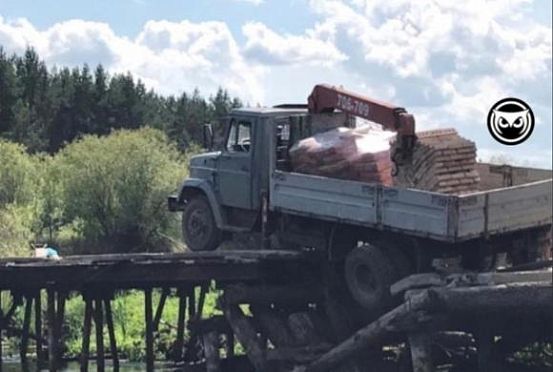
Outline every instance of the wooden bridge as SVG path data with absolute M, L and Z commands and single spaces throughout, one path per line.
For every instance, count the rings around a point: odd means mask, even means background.
M 390 371 L 385 345 L 408 345 L 409 364 L 416 372 L 435 372 L 437 363 L 466 363 L 469 356 L 472 360 L 471 371 L 502 370 L 507 356 L 536 341 L 552 342 L 553 302 L 552 261 L 539 262 L 488 273 L 420 273 L 405 277 L 390 287 L 398 306 L 370 321 L 352 323 L 354 312 L 360 310 L 352 302 L 336 270 L 313 252 L 259 250 L 255 251 L 221 251 L 200 253 L 73 256 L 58 261 L 32 258 L 0 259 L 0 292 L 10 292 L 12 301 L 2 307 L 6 312 L 0 315 L 0 327 L 14 334 L 12 319 L 16 309 L 23 307 L 23 324 L 17 335 L 20 339 L 20 356 L 23 366 L 27 363 L 30 338 L 35 340 L 39 365 L 48 365 L 50 371 L 60 370 L 62 358 L 62 338 L 66 299 L 79 293 L 85 302 L 80 371 L 88 371 L 92 324 L 96 333 L 96 362 L 98 371 L 104 371 L 109 358 L 115 371 L 119 370 L 119 358 L 111 306 L 114 294 L 119 290 L 134 289 L 144 292 L 144 347 L 146 351 L 145 371 L 153 371 L 155 359 L 154 340 L 168 296 L 173 292 L 179 300 L 176 338 L 174 344 L 176 367 L 187 372 L 255 371 L 346 372 L 365 370 L 368 365 L 380 371 Z M 219 301 L 223 315 L 202 318 L 207 291 L 214 283 L 220 291 Z M 234 355 L 235 339 L 242 345 L 245 355 Z M 43 324 L 41 299 L 47 299 L 45 328 Z M 187 352 L 195 353 L 195 345 L 201 345 L 200 356 L 187 359 Z M 436 359 L 436 343 L 449 346 Z M 160 290 L 159 301 L 154 305 L 152 291 Z M 110 345 L 103 345 L 105 327 Z M 242 311 L 242 305 L 248 305 L 248 312 Z M 185 345 L 185 328 L 188 332 Z
M 103 333 L 106 325 L 109 337 L 109 349 L 114 371 L 120 368 L 111 307 L 111 301 L 116 290 L 135 289 L 144 291 L 146 371 L 154 370 L 154 333 L 158 328 L 166 299 L 171 291 L 176 292 L 179 302 L 176 349 L 182 350 L 187 315 L 189 322 L 200 318 L 209 284 L 214 281 L 219 285 L 238 283 L 258 282 L 290 272 L 292 276 L 301 271 L 298 266 L 304 267 L 308 260 L 306 253 L 285 251 L 226 251 L 174 254 L 140 254 L 73 256 L 57 260 L 33 258 L 0 259 L 0 292 L 11 292 L 12 302 L 6 307 L 10 309 L 0 316 L 0 331 L 9 327 L 10 320 L 19 306 L 24 306 L 23 326 L 20 333 L 20 357 L 23 364 L 27 362 L 29 339 L 35 339 L 38 364 L 48 365 L 50 371 L 58 370 L 62 356 L 59 341 L 62 335 L 66 300 L 70 294 L 80 293 L 86 305 L 83 323 L 83 339 L 81 357 L 81 370 L 86 371 L 88 367 L 92 321 L 96 326 L 97 371 L 104 371 L 106 356 Z M 43 327 L 42 307 L 43 291 L 47 294 L 46 327 Z M 161 289 L 161 297 L 154 312 L 152 289 Z M 34 304 L 34 326 L 30 326 Z M 0 372 L 2 351 L 0 343 Z

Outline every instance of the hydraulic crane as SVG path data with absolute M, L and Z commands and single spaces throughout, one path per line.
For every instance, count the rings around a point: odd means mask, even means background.
M 341 88 L 324 84 L 319 84 L 314 87 L 308 99 L 308 108 L 310 113 L 318 113 L 331 112 L 336 109 L 340 110 L 350 115 L 362 118 L 376 123 L 382 125 L 385 130 L 392 130 L 397 132 L 397 141 L 392 159 L 396 164 L 401 165 L 410 162 L 413 149 L 416 141 L 415 128 L 415 120 L 413 115 L 408 113 L 405 108 L 367 97 L 345 90 Z

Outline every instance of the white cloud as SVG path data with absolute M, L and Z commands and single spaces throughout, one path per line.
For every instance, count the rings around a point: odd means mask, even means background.
M 220 86 L 247 101 L 256 102 L 263 101 L 264 97 L 259 80 L 261 68 L 249 65 L 242 55 L 239 47 L 226 24 L 222 22 L 205 22 L 195 23 L 187 21 L 178 22 L 158 21 L 148 21 L 137 37 L 132 39 L 115 34 L 108 24 L 78 20 L 72 20 L 58 23 L 45 30 L 38 30 L 24 18 L 11 22 L 0 19 L 0 42 L 8 51 L 20 53 L 28 46 L 33 46 L 49 65 L 77 65 L 102 63 L 109 71 L 122 72 L 130 71 L 158 91 L 167 94 L 193 90 L 196 86 L 206 93 L 212 93 Z
M 247 3 L 251 4 L 255 6 L 258 6 L 264 3 L 266 1 L 262 0 L 233 0 L 231 1 L 238 2 Z
M 338 62 L 348 58 L 336 48 L 332 42 L 318 38 L 313 32 L 308 32 L 305 36 L 281 35 L 270 29 L 262 23 L 258 22 L 249 22 L 242 27 L 242 31 L 247 40 L 245 47 L 245 55 L 250 58 L 264 64 L 270 65 L 275 64 L 288 64 L 331 65 Z

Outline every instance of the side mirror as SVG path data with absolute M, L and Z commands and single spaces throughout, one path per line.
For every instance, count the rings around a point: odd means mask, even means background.
M 214 135 L 213 128 L 211 123 L 207 123 L 203 125 L 203 147 L 208 150 L 212 150 L 213 149 Z

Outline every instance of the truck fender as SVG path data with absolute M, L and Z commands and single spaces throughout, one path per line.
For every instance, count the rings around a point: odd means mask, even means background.
M 216 198 L 212 188 L 208 181 L 202 179 L 188 178 L 183 184 L 180 191 L 178 198 L 178 203 L 185 203 L 185 201 L 195 195 L 199 194 L 203 194 L 207 198 L 211 208 L 216 224 L 218 228 L 223 228 L 224 224 L 222 212 L 220 205 Z

